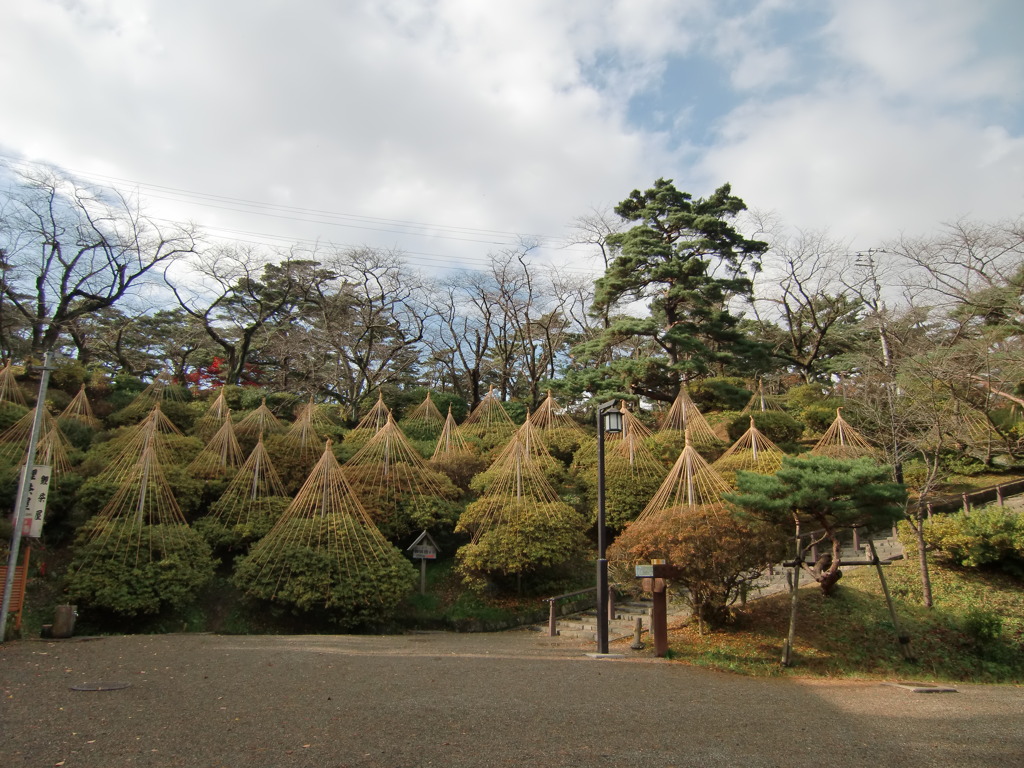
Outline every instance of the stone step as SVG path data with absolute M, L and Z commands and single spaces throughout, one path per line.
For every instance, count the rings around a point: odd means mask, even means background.
M 645 632 L 649 627 L 651 601 L 626 600 L 614 602 L 615 618 L 609 620 L 609 641 L 633 636 L 636 618 L 641 618 Z M 596 610 L 592 608 L 562 617 L 557 620 L 556 629 L 560 636 L 585 640 L 596 640 Z M 748 593 L 748 600 L 766 596 L 788 590 L 787 569 L 776 565 L 774 576 L 766 573 L 752 585 Z M 874 540 L 875 550 L 882 561 L 903 557 L 902 546 L 897 538 Z M 859 551 L 847 546 L 841 552 L 841 557 L 846 561 L 869 559 L 869 550 L 865 543 Z M 668 610 L 669 618 L 687 613 L 683 606 L 670 602 Z M 807 584 L 813 581 L 809 574 L 801 571 L 800 584 Z M 549 628 L 546 623 L 536 627 L 540 635 L 546 636 Z

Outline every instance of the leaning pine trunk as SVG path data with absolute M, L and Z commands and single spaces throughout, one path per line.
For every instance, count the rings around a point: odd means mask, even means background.
M 840 568 L 841 562 L 841 544 L 839 538 L 829 531 L 829 537 L 832 542 L 832 553 L 831 562 L 827 571 L 821 572 L 819 565 L 817 563 L 814 569 L 818 572 L 815 575 L 824 596 L 829 596 L 842 575 Z

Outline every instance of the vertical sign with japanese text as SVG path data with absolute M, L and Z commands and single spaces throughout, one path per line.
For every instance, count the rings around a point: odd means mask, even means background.
M 26 480 L 28 484 L 28 490 L 24 512 L 22 536 L 37 538 L 41 536 L 44 519 L 45 509 L 51 477 L 51 467 L 47 465 L 34 465 L 31 472 Z

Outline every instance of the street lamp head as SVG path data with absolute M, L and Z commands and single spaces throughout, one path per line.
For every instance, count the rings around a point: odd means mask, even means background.
M 604 431 L 607 433 L 621 433 L 623 430 L 623 416 L 620 410 L 609 410 L 602 414 L 604 422 Z

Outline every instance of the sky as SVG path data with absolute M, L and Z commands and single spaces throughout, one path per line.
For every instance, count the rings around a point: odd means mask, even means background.
M 159 220 L 194 221 L 215 238 L 274 245 L 371 246 L 401 250 L 410 263 L 429 272 L 484 265 L 487 256 L 527 240 L 540 244 L 534 257 L 571 269 L 594 269 L 591 248 L 564 246 L 576 218 L 605 210 L 663 176 L 699 198 L 727 182 L 752 210 L 768 212 L 793 230 L 823 230 L 852 251 L 874 248 L 899 235 L 924 236 L 957 219 L 1000 220 L 1024 215 L 1024 4 L 1016 0 L 679 0 L 244 0 L 35 0 L 0 3 L 0 94 L 0 158 L 14 168 L 50 163 L 88 180 L 138 191 L 148 214 Z

